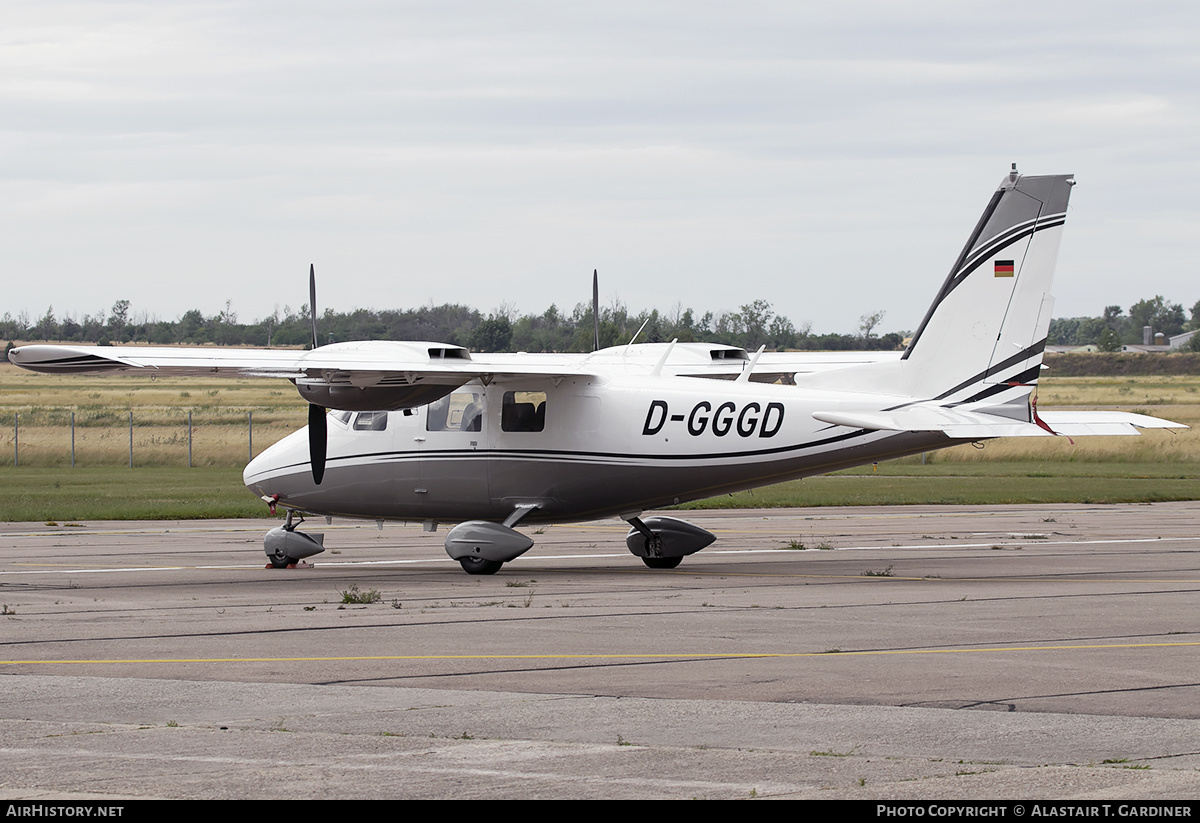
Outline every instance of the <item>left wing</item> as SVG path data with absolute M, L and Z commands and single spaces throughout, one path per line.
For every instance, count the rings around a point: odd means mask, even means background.
M 403 408 L 426 404 L 475 379 L 491 380 L 525 376 L 555 377 L 593 374 L 579 355 L 491 355 L 489 360 L 475 360 L 465 348 L 433 342 L 363 341 L 332 344 L 308 351 L 227 348 L 125 347 L 30 345 L 14 348 L 8 357 L 14 364 L 33 371 L 62 374 L 109 373 L 185 376 L 228 374 L 250 377 L 277 377 L 291 380 L 306 400 L 322 407 L 355 411 Z
M 9 359 L 20 367 L 39 372 L 75 374 L 117 371 L 190 376 L 224 373 L 252 376 L 295 378 L 313 377 L 330 372 L 365 372 L 429 377 L 440 376 L 454 380 L 461 376 L 467 380 L 487 374 L 567 374 L 588 373 L 577 368 L 582 356 L 539 355 L 501 361 L 477 362 L 465 348 L 441 343 L 410 341 L 361 341 L 331 344 L 312 350 L 132 346 L 114 347 L 35 344 L 17 347 L 10 352 Z

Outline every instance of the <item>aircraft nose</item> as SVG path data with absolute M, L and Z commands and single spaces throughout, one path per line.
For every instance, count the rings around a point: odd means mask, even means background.
M 301 429 L 269 447 L 251 460 L 246 466 L 243 472 L 243 482 L 250 491 L 257 496 L 285 495 L 281 482 L 285 476 L 294 476 L 298 469 L 308 472 L 307 429 Z

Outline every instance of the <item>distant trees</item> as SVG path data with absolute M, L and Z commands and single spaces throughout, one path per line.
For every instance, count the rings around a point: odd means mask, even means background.
M 1154 333 L 1161 332 L 1169 337 L 1182 332 L 1186 321 L 1182 307 L 1179 303 L 1171 304 L 1166 303 L 1161 295 L 1157 295 L 1152 299 L 1139 301 L 1129 308 L 1129 324 L 1138 341 L 1140 341 L 1143 327 L 1150 326 Z
M 1170 337 L 1189 330 L 1200 329 L 1200 300 L 1192 307 L 1190 319 L 1186 316 L 1181 304 L 1168 302 L 1160 294 L 1152 298 L 1140 300 L 1131 306 L 1127 315 L 1118 304 L 1107 306 L 1100 317 L 1055 318 L 1050 325 L 1048 342 L 1053 345 L 1095 345 L 1105 351 L 1117 351 L 1125 344 L 1139 344 L 1143 342 L 1143 327 L 1150 326 L 1153 334 L 1160 333 Z
M 503 305 L 490 315 L 460 304 L 429 305 L 410 309 L 326 311 L 318 323 L 322 341 L 367 339 L 432 340 L 460 345 L 478 351 L 591 351 L 594 330 L 590 303 L 578 303 L 568 315 L 553 304 L 543 312 L 521 315 L 510 305 Z M 312 334 L 308 306 L 276 308 L 270 315 L 252 322 L 241 322 L 230 301 L 213 317 L 192 308 L 173 321 L 163 321 L 133 312 L 130 300 L 118 299 L 107 312 L 58 318 L 52 305 L 35 321 L 25 311 L 0 317 L 0 340 L 51 340 L 92 344 L 127 343 L 263 346 L 310 346 Z M 634 313 L 619 299 L 600 310 L 600 346 L 624 345 L 642 328 L 638 342 L 711 341 L 755 349 L 764 344 L 771 350 L 896 350 L 908 332 L 877 333 L 886 314 L 883 310 L 862 314 L 855 334 L 813 333 L 810 321 L 797 326 L 790 318 L 776 313 L 771 302 L 759 298 L 732 310 L 700 315 L 678 303 L 665 312 L 654 309 Z M 1057 345 L 1095 345 L 1104 350 L 1119 350 L 1124 344 L 1141 343 L 1143 325 L 1169 336 L 1200 328 L 1200 300 L 1185 312 L 1183 306 L 1157 295 L 1136 302 L 1126 311 L 1119 305 L 1107 305 L 1099 316 L 1056 318 L 1050 324 L 1048 342 Z
M 580 303 L 567 315 L 554 304 L 539 314 L 519 315 L 512 306 L 503 305 L 487 317 L 475 309 L 457 304 L 429 305 L 413 309 L 335 311 L 327 309 L 318 324 L 322 342 L 361 339 L 433 340 L 465 346 L 478 351 L 589 351 L 593 348 L 594 327 L 590 303 Z M 198 309 L 190 309 L 171 322 L 134 314 L 130 301 L 120 298 L 108 311 L 59 321 L 52 306 L 34 323 L 25 312 L 0 318 L 0 340 L 46 340 L 98 344 L 145 343 L 191 345 L 310 346 L 312 334 L 308 306 L 276 308 L 263 319 L 242 323 L 230 300 L 216 315 L 206 316 Z M 773 350 L 800 349 L 897 349 L 905 333 L 876 334 L 885 312 L 863 315 L 857 334 L 812 334 L 810 321 L 797 326 L 790 318 L 776 313 L 770 301 L 758 299 L 739 306 L 737 310 L 699 315 L 677 302 L 667 313 L 654 309 L 634 313 L 619 299 L 600 309 L 600 347 L 626 344 L 641 330 L 636 342 L 710 341 L 756 349 L 762 344 Z
M 493 315 L 487 319 L 483 321 L 472 331 L 470 340 L 471 348 L 480 351 L 505 351 L 510 344 L 513 334 L 511 326 L 506 317 Z
M 880 310 L 870 314 L 865 314 L 860 317 L 860 330 L 864 339 L 869 339 L 872 335 L 872 331 L 882 320 L 887 312 Z
M 519 314 L 511 305 L 504 304 L 488 315 L 462 304 L 429 305 L 406 309 L 358 309 L 347 312 L 325 311 L 318 324 L 322 342 L 377 339 L 441 341 L 480 351 L 591 351 L 594 328 L 590 303 L 580 302 L 568 313 L 553 304 L 540 313 Z M 753 351 L 763 344 L 770 350 L 899 350 L 908 331 L 879 332 L 887 312 L 882 310 L 861 314 L 855 333 L 813 333 L 811 321 L 798 324 L 776 312 L 769 300 L 755 299 L 732 310 L 699 314 L 678 302 L 665 312 L 655 309 L 633 312 L 619 298 L 600 310 L 600 346 L 625 345 L 642 328 L 638 342 L 705 341 L 741 346 Z M 25 311 L 0 317 L 0 340 L 52 340 L 83 343 L 144 343 L 193 345 L 310 346 L 312 334 L 308 306 L 275 308 L 269 316 L 242 323 L 230 300 L 212 317 L 192 308 L 170 322 L 135 313 L 129 300 L 119 299 L 108 310 L 80 317 L 58 317 L 52 305 L 35 321 Z M 1200 300 L 1187 311 L 1180 305 L 1159 295 L 1135 302 L 1126 312 L 1120 305 L 1107 305 L 1099 316 L 1052 319 L 1047 342 L 1058 345 L 1096 345 L 1107 350 L 1119 350 L 1122 345 L 1141 342 L 1143 325 L 1169 336 L 1200 327 Z

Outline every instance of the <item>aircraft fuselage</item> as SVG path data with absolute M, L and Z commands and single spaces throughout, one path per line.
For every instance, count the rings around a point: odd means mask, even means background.
M 395 519 L 449 521 L 476 519 L 502 521 L 520 505 L 537 505 L 526 520 L 581 520 L 652 509 L 954 444 L 945 435 L 867 431 L 821 423 L 810 415 L 819 408 L 878 410 L 888 398 L 774 385 L 694 378 L 622 375 L 610 377 L 525 380 L 465 385 L 440 402 L 408 411 L 341 413 L 330 416 L 326 475 L 319 486 L 312 481 L 306 430 L 295 433 L 256 457 L 244 470 L 245 485 L 258 495 L 279 495 L 281 505 L 320 514 Z

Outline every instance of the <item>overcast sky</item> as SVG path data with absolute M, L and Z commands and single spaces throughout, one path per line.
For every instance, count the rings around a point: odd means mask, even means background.
M 589 300 L 591 269 L 601 271 L 601 299 L 640 308 L 726 310 L 760 298 L 813 331 L 852 331 L 863 314 L 886 309 L 881 331 L 915 328 L 993 190 L 1013 161 L 1024 172 L 1077 174 L 1056 282 L 1056 316 L 1090 315 L 1157 294 L 1189 307 L 1200 298 L 1197 173 L 1200 168 L 1200 4 L 1188 2 L 696 2 L 597 2 L 473 0 L 297 2 L 69 2 L 6 0 L 0 30 L 0 312 L 81 316 L 129 299 L 133 311 L 171 320 L 192 307 L 213 315 L 229 300 L 243 322 L 307 302 L 307 266 L 316 263 L 321 308 L 400 308 L 455 301 L 489 312 L 506 303 L 522 314 Z

